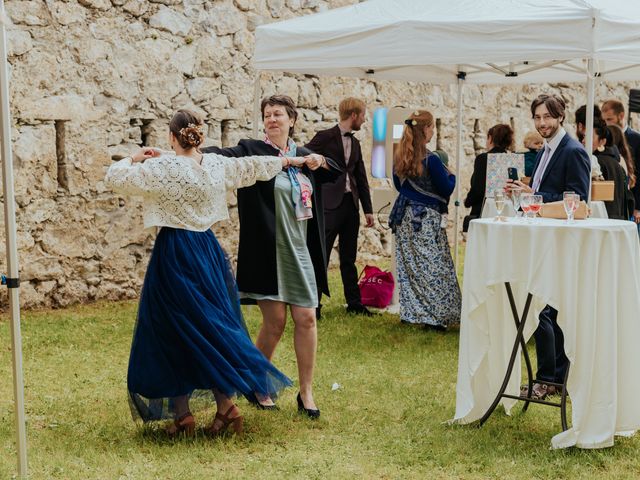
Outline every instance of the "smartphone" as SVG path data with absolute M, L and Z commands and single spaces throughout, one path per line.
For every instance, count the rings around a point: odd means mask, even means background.
M 513 167 L 508 167 L 508 179 L 513 180 L 515 181 L 519 179 L 518 174 L 517 168 Z

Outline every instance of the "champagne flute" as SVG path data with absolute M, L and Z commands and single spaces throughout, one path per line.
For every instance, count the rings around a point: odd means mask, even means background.
M 501 216 L 503 210 L 505 205 L 505 201 L 504 194 L 503 190 L 494 190 L 494 198 L 497 214 L 493 221 L 501 221 L 503 220 Z
M 579 201 L 579 197 L 572 191 L 564 191 L 563 194 L 563 204 L 567 217 L 567 224 L 574 223 L 574 213 L 577 208 L 577 204 Z
M 536 218 L 535 217 L 541 209 L 542 205 L 542 196 L 540 195 L 532 195 L 531 203 L 530 204 L 529 208 L 532 214 L 532 217 Z
M 511 200 L 514 208 L 516 219 L 520 216 L 519 208 L 520 210 L 521 201 L 522 189 L 518 188 L 515 188 L 511 190 Z
M 520 197 L 520 205 L 523 211 L 523 216 L 527 223 L 530 223 L 529 218 L 530 207 L 533 194 L 529 193 L 523 193 Z

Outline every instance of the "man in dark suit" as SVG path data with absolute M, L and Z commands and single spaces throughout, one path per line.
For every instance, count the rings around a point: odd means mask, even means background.
M 358 273 L 355 265 L 357 249 L 357 242 L 360 223 L 359 202 L 364 210 L 367 227 L 372 227 L 374 223 L 371 200 L 368 182 L 359 141 L 353 136 L 353 132 L 359 131 L 365 120 L 366 105 L 361 100 L 354 98 L 346 98 L 339 105 L 340 122 L 332 128 L 318 132 L 306 146 L 309 150 L 334 158 L 345 171 L 335 182 L 324 184 L 322 194 L 325 218 L 326 258 L 328 263 L 335 240 L 339 236 L 339 251 L 340 267 L 344 293 L 347 304 L 347 312 L 370 316 L 371 312 L 362 305 L 358 283 Z M 316 312 L 319 319 L 321 305 Z
M 562 200 L 564 191 L 572 191 L 580 195 L 582 200 L 587 200 L 590 181 L 590 161 L 589 154 L 579 142 L 568 135 L 562 125 L 565 118 L 565 101 L 557 95 L 540 95 L 532 102 L 531 111 L 536 130 L 544 138 L 544 146 L 537 156 L 531 179 L 531 187 L 519 181 L 507 183 L 507 190 L 516 185 L 525 193 L 534 193 L 542 196 L 545 203 Z M 569 367 L 569 362 L 565 354 L 563 333 L 557 323 L 557 310 L 548 305 L 539 314 L 539 324 L 534 334 L 538 366 L 536 379 L 541 381 L 562 384 Z M 547 395 L 556 393 L 558 387 L 537 382 L 532 387 L 532 394 L 535 398 L 544 399 Z M 527 394 L 526 386 L 522 393 Z
M 602 117 L 608 125 L 616 125 L 622 129 L 630 149 L 633 160 L 633 166 L 637 177 L 640 166 L 640 132 L 635 131 L 625 124 L 625 113 L 624 106 L 619 100 L 609 100 L 604 102 L 601 109 L 602 113 Z M 640 226 L 640 182 L 636 180 L 636 183 L 631 190 L 635 203 L 635 207 L 633 215 L 633 220 Z

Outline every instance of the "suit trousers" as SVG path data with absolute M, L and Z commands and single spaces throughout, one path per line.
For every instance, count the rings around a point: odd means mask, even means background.
M 361 299 L 358 284 L 358 275 L 356 266 L 357 244 L 360 222 L 359 209 L 354 201 L 352 193 L 346 192 L 339 206 L 334 209 L 324 211 L 325 219 L 326 258 L 328 264 L 336 238 L 340 237 L 338 247 L 341 274 L 345 299 L 349 306 L 361 306 Z
M 539 316 L 539 324 L 534 334 L 538 368 L 536 375 L 536 379 L 558 383 L 563 383 L 569 365 L 569 361 L 565 354 L 564 345 L 564 337 L 562 331 L 557 323 L 557 317 L 558 311 L 547 305 L 541 312 Z

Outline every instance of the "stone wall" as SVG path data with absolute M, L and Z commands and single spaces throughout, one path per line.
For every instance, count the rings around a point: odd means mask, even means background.
M 167 146 L 167 124 L 172 112 L 179 108 L 191 108 L 203 114 L 208 127 L 206 144 L 231 145 L 251 134 L 254 72 L 250 62 L 254 46 L 254 31 L 257 25 L 355 3 L 348 0 L 7 0 L 5 4 L 9 19 L 8 31 L 11 78 L 10 87 L 22 303 L 27 307 L 65 306 L 75 302 L 102 299 L 132 298 L 138 294 L 155 232 L 142 230 L 140 201 L 117 197 L 106 190 L 102 181 L 107 165 L 141 145 Z M 292 96 L 301 108 L 296 139 L 305 143 L 317 130 L 333 125 L 337 119 L 337 102 L 346 95 L 362 97 L 371 109 L 380 106 L 428 107 L 440 121 L 438 136 L 441 147 L 453 153 L 455 138 L 455 89 L 449 86 L 271 74 L 262 76 L 263 94 L 284 93 Z M 543 88 L 558 91 L 568 98 L 571 109 L 584 102 L 584 88 L 578 85 L 528 86 L 517 87 L 467 87 L 464 97 L 465 110 L 464 143 L 466 157 L 461 174 L 466 189 L 474 155 L 484 146 L 484 133 L 495 122 L 511 122 L 517 130 L 519 147 L 525 131 L 531 128 L 527 105 Z M 361 259 L 368 260 L 390 255 L 389 233 L 380 225 L 361 234 Z M 233 254 L 237 239 L 237 214 L 232 207 L 232 219 L 214 228 L 225 247 Z M 625 100 L 628 85 L 599 85 L 598 98 L 616 96 Z M 370 151 L 370 126 L 368 122 L 360 134 L 365 152 Z M 0 268 L 5 269 L 4 236 L 0 242 Z M 2 289 L 0 301 L 6 306 L 6 292 Z M 234 207 L 236 197 L 229 195 L 229 202 Z

